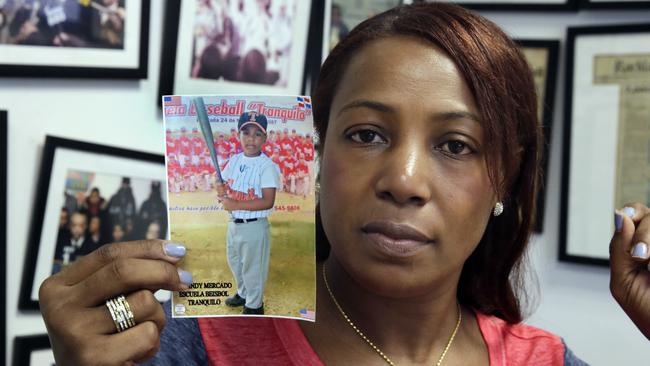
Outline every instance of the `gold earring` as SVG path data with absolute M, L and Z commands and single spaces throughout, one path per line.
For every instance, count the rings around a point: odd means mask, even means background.
M 498 216 L 502 214 L 504 209 L 503 203 L 500 201 L 498 201 L 495 205 L 494 209 L 493 210 L 493 216 Z

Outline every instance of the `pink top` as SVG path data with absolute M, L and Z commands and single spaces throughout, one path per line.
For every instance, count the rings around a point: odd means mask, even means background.
M 305 337 L 296 320 L 269 318 L 201 318 L 198 322 L 207 355 L 211 365 L 324 365 L 321 361 Z M 565 347 L 560 337 L 537 328 L 523 324 L 509 324 L 497 317 L 476 313 L 477 321 L 489 353 L 490 365 L 506 365 L 510 366 L 525 365 L 564 365 Z

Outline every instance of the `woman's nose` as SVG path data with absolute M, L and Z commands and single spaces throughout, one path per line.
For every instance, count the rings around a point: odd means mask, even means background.
M 426 152 L 415 144 L 410 144 L 403 146 L 396 146 L 391 149 L 388 149 L 383 157 L 384 161 L 381 165 L 375 187 L 376 194 L 380 199 L 388 200 L 400 205 L 415 205 L 419 206 L 423 205 L 430 200 L 432 195 L 431 186 L 431 165 Z

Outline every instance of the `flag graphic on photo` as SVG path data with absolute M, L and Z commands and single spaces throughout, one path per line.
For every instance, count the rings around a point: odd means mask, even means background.
M 175 106 L 182 105 L 182 101 L 181 96 L 164 96 L 163 98 L 163 102 L 164 106 Z
M 310 97 L 297 97 L 298 105 L 300 108 L 311 109 L 311 101 Z
M 314 311 L 305 309 L 301 309 L 299 312 L 300 316 L 303 318 L 311 320 L 315 320 L 315 317 L 316 315 Z

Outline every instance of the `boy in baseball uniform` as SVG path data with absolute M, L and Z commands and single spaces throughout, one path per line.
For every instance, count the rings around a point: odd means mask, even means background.
M 237 283 L 237 293 L 226 299 L 225 303 L 230 307 L 244 306 L 242 314 L 264 315 L 263 300 L 263 293 L 268 274 L 270 250 L 270 232 L 267 217 L 271 213 L 279 184 L 279 169 L 275 163 L 261 151 L 267 136 L 267 120 L 265 116 L 256 112 L 246 112 L 241 115 L 238 123 L 239 139 L 243 151 L 231 157 L 222 174 L 225 184 L 217 185 L 217 190 L 224 208 L 232 214 L 227 231 L 227 257 L 229 266 Z

